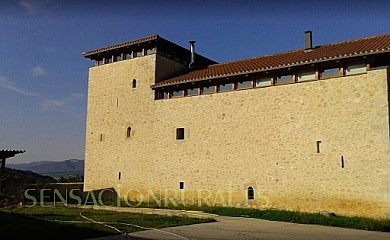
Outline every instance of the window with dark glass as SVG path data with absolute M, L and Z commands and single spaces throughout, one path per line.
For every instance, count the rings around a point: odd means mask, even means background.
M 184 140 L 184 128 L 177 128 L 176 131 L 176 140 Z

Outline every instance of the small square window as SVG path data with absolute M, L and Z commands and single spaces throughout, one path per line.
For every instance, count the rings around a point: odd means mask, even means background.
M 276 81 L 277 85 L 278 84 L 290 83 L 291 82 L 293 78 L 292 79 L 292 75 L 280 75 L 282 76 L 277 76 Z
M 172 97 L 182 97 L 183 95 L 183 90 L 176 90 L 172 92 Z
M 346 75 L 350 75 L 366 73 L 367 71 L 366 64 L 364 63 L 359 63 L 361 64 L 356 64 L 348 65 L 346 68 Z
M 199 89 L 200 88 L 193 88 L 191 89 L 187 89 L 187 96 L 191 96 L 198 95 Z
M 184 140 L 184 128 L 177 128 L 176 131 L 176 140 Z
M 305 72 L 301 72 L 297 74 L 298 82 L 306 81 L 315 80 L 315 72 L 313 71 L 307 71 Z
M 339 68 L 337 67 L 333 68 L 324 69 L 320 74 L 320 78 L 324 78 L 337 77 L 339 76 Z
M 202 94 L 207 94 L 214 93 L 215 91 L 215 86 L 206 86 L 202 88 Z
M 269 77 L 258 77 L 257 79 L 256 77 L 255 83 L 255 87 L 261 87 L 270 86 L 271 84 L 271 78 Z
M 251 86 L 251 81 L 240 81 L 242 82 L 237 82 L 237 89 L 243 89 L 250 88 Z
M 227 83 L 225 84 L 221 84 L 218 86 L 218 90 L 219 92 L 223 92 L 232 91 L 233 87 L 233 84 L 231 83 Z

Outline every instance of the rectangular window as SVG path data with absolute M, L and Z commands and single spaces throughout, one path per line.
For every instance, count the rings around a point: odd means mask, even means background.
M 162 99 L 168 99 L 169 97 L 169 92 L 167 91 L 163 91 L 162 94 Z
M 261 87 L 270 86 L 271 84 L 271 78 L 269 77 L 258 77 L 257 79 L 256 77 L 255 83 L 255 87 Z
M 184 189 L 184 182 L 180 181 L 182 182 L 179 182 L 179 189 L 182 190 Z
M 145 55 L 149 55 L 153 53 L 153 49 L 146 49 L 145 51 Z
M 182 97 L 183 95 L 183 90 L 177 90 L 172 92 L 172 97 Z
M 125 59 L 131 59 L 132 58 L 132 54 L 130 53 L 126 53 L 124 56 Z
M 98 60 L 98 65 L 103 65 L 104 64 L 103 59 L 99 59 L 101 60 Z
M 142 50 L 136 52 L 136 57 L 138 57 L 142 56 Z
M 333 68 L 324 69 L 324 70 L 320 72 L 320 79 L 335 77 L 338 77 L 339 75 L 339 68 L 337 67 Z
M 307 71 L 305 72 L 301 72 L 297 74 L 298 80 L 298 82 L 306 81 L 315 80 L 315 71 Z
M 199 88 L 193 88 L 191 89 L 187 89 L 187 96 L 192 96 L 200 94 L 199 93 Z
M 237 89 L 246 89 L 251 87 L 251 81 L 239 81 L 241 82 L 237 82 Z
M 207 94 L 214 93 L 215 91 L 215 86 L 205 86 L 207 87 L 203 87 L 202 90 L 202 94 Z
M 223 92 L 232 91 L 233 89 L 233 85 L 232 83 L 228 83 L 226 84 L 220 84 L 218 87 L 218 92 Z
M 290 73 L 290 75 L 285 75 L 277 76 L 276 80 L 276 84 L 283 84 L 292 82 L 293 77 Z
M 122 59 L 121 60 L 121 55 L 116 55 L 115 58 L 116 63 L 117 61 L 121 61 Z
M 105 62 L 108 63 L 112 63 L 112 57 L 107 57 L 106 59 L 105 57 Z
M 366 64 L 365 63 L 361 63 L 359 64 L 352 64 L 347 66 L 346 69 L 346 75 L 362 74 L 367 72 Z
M 184 140 L 184 128 L 177 128 L 176 131 L 176 140 Z

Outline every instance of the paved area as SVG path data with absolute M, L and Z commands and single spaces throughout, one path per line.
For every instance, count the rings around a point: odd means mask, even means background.
M 290 223 L 276 222 L 258 219 L 235 217 L 219 217 L 214 215 L 217 222 L 175 227 L 160 229 L 142 231 L 128 234 L 129 235 L 118 235 L 94 239 L 92 240 L 140 240 L 144 239 L 165 240 L 178 240 L 182 239 L 201 240 L 260 240 L 264 239 L 269 240 L 310 240 L 314 239 L 319 240 L 323 239 L 326 240 L 347 240 L 351 239 L 358 240 L 390 240 L 390 233 L 386 233 L 369 231 L 332 227 L 313 225 L 309 225 Z M 175 214 L 181 214 L 176 211 L 168 211 L 168 213 Z

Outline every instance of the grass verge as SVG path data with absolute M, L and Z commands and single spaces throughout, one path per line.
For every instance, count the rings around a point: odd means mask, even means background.
M 338 216 L 340 215 L 328 217 L 318 213 L 309 213 L 292 211 L 288 211 L 272 209 L 268 210 L 244 208 L 222 207 L 211 207 L 203 206 L 205 207 L 189 206 L 180 206 L 175 207 L 169 204 L 169 207 L 159 206 L 157 204 L 141 203 L 130 203 L 133 206 L 152 208 L 163 208 L 178 209 L 202 211 L 208 213 L 216 214 L 221 216 L 244 217 L 256 218 L 261 219 L 275 221 L 299 223 L 300 224 L 312 224 L 357 229 L 375 231 L 390 232 L 390 219 L 376 219 L 360 217 Z M 129 206 L 127 202 L 121 202 L 121 206 Z
M 367 230 L 371 231 L 375 231 L 390 232 L 390 220 L 384 219 L 375 219 L 359 217 L 354 217 L 340 216 L 330 217 L 322 215 L 318 213 L 307 213 L 290 211 L 276 210 L 241 209 L 239 208 L 229 208 L 217 207 L 209 208 L 205 207 L 205 208 L 198 209 L 206 212 L 211 213 L 223 216 L 244 217 L 256 218 L 274 221 L 290 222 L 304 224 L 313 224 L 329 226 L 348 228 Z
M 90 219 L 100 222 L 104 222 L 118 229 L 122 232 L 131 232 L 145 230 L 136 226 L 141 226 L 145 228 L 160 228 L 208 222 L 213 221 L 209 219 L 202 219 L 175 217 L 155 215 L 147 215 L 93 210 L 91 209 L 84 209 L 61 207 L 31 207 L 27 208 L 14 208 L 2 209 L 0 212 L 0 231 L 2 239 L 39 239 L 43 240 L 47 239 L 66 240 L 70 239 L 77 240 L 81 239 L 101 237 L 120 233 L 112 228 L 86 220 L 80 214 Z

